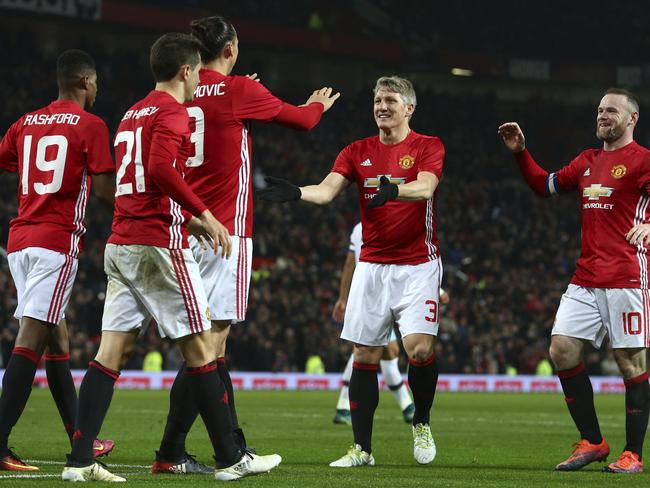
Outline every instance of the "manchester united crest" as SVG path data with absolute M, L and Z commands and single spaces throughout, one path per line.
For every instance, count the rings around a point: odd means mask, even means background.
M 612 177 L 616 179 L 619 179 L 623 177 L 626 173 L 627 172 L 627 168 L 623 165 L 617 165 L 612 168 L 611 173 Z
M 400 168 L 404 169 L 408 169 L 412 168 L 415 162 L 415 160 L 412 156 L 408 155 L 404 155 L 406 156 L 401 157 L 398 164 L 399 164 Z

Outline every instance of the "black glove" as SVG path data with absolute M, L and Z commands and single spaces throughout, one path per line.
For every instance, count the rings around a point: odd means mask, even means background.
M 299 187 L 286 180 L 273 177 L 265 177 L 265 181 L 268 185 L 267 188 L 257 190 L 258 197 L 262 200 L 274 202 L 283 202 L 299 200 L 302 194 Z
M 396 199 L 398 196 L 398 185 L 391 183 L 389 179 L 385 176 L 381 176 L 379 188 L 373 199 L 371 199 L 367 205 L 367 208 L 372 209 L 384 205 L 387 201 Z

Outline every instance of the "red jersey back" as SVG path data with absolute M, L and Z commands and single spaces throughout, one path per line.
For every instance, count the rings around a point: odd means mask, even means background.
M 248 120 L 270 121 L 280 112 L 283 103 L 258 82 L 242 76 L 225 76 L 215 71 L 202 69 L 200 73 L 200 83 L 194 94 L 194 100 L 186 105 L 191 121 L 193 149 L 186 163 L 187 168 L 186 178 L 191 188 L 215 216 L 228 230 L 231 235 L 252 237 L 253 213 L 251 166 L 251 135 Z
M 185 160 L 186 154 L 179 154 L 188 148 L 189 141 L 189 119 L 185 107 L 167 93 L 153 90 L 124 114 L 114 141 L 117 166 L 115 211 L 112 232 L 108 242 L 123 245 L 135 244 L 148 245 L 172 249 L 179 249 L 188 247 L 186 231 L 180 205 L 163 192 L 150 177 L 148 167 L 152 141 L 156 138 L 156 144 L 167 144 L 179 161 Z M 182 164 L 176 164 L 176 160 L 168 162 L 180 173 Z
M 576 285 L 599 288 L 648 288 L 647 248 L 643 246 L 633 246 L 626 241 L 625 236 L 634 225 L 648 222 L 649 217 L 648 208 L 650 201 L 650 151 L 633 142 L 617 150 L 611 151 L 589 149 L 581 153 L 568 165 L 548 177 L 549 192 L 578 190 L 581 198 L 581 219 L 582 233 L 581 252 L 572 281 Z
M 8 253 L 31 247 L 40 247 L 77 257 L 82 248 L 85 231 L 84 218 L 90 186 L 90 175 L 113 172 L 114 167 L 109 147 L 108 129 L 100 118 L 83 110 L 77 103 L 69 100 L 60 100 L 23 116 L 9 128 L 0 145 L 0 168 L 19 174 L 18 217 L 11 221 L 8 243 Z
M 365 205 L 376 194 L 381 176 L 387 176 L 394 184 L 403 184 L 416 180 L 419 172 L 424 171 L 430 172 L 441 178 L 445 150 L 439 138 L 421 135 L 412 130 L 403 142 L 392 145 L 381 144 L 378 135 L 355 142 L 343 149 L 336 159 L 332 170 L 357 183 L 360 198 L 362 229 L 362 244 L 360 261 L 388 264 L 418 264 L 435 259 L 439 254 L 439 243 L 436 231 L 435 204 L 435 194 L 430 200 L 409 202 L 393 200 L 380 207 L 368 210 Z

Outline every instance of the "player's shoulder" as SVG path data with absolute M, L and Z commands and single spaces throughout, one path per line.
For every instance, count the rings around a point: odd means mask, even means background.
M 78 113 L 80 117 L 80 122 L 86 127 L 91 129 L 96 130 L 108 131 L 108 128 L 104 120 L 100 117 L 92 113 L 86 111 L 82 109 Z
M 345 147 L 345 150 L 352 151 L 361 151 L 369 147 L 376 146 L 380 143 L 378 134 L 373 136 L 370 136 L 365 138 L 359 139 L 351 143 Z
M 427 135 L 412 131 L 412 138 L 413 142 L 422 146 L 427 146 L 440 149 L 444 149 L 444 145 L 440 137 L 432 135 Z

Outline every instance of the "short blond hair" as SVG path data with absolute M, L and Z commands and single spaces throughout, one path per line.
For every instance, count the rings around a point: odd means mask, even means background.
M 407 104 L 411 104 L 415 106 L 417 103 L 415 91 L 411 82 L 407 79 L 396 76 L 385 76 L 379 78 L 377 81 L 373 92 L 375 96 L 380 89 L 386 89 L 389 91 L 400 94 L 403 100 Z

